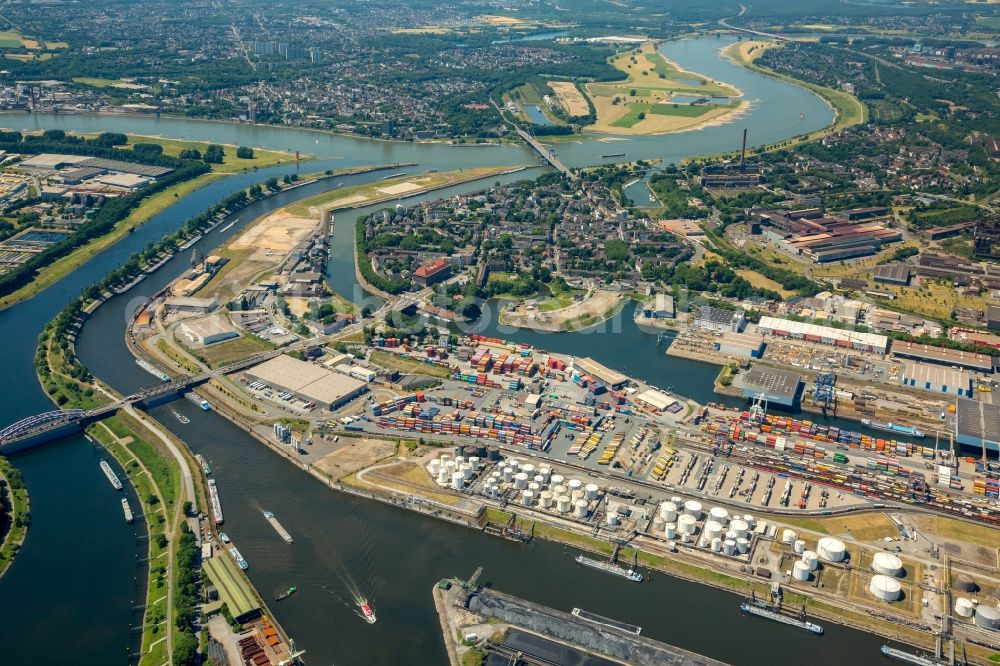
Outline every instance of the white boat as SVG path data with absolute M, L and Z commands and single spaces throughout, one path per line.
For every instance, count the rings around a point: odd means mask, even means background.
M 219 229 L 219 233 L 222 233 L 228 230 L 234 226 L 239 220 L 238 219 L 233 221 Z
M 741 611 L 767 619 L 803 629 L 817 635 L 821 635 L 825 632 L 822 626 L 803 620 L 798 619 L 781 613 L 764 606 L 753 603 L 745 602 L 740 605 Z
M 213 519 L 216 525 L 220 525 L 224 523 L 224 518 L 216 484 L 214 479 L 210 479 L 208 482 L 208 486 L 213 517 Z
M 136 361 L 137 365 L 146 371 L 164 382 L 168 382 L 170 379 L 169 375 L 161 371 L 143 358 L 137 358 Z
M 100 460 L 100 467 L 111 484 L 114 489 L 119 491 L 123 489 L 123 486 L 121 482 L 106 460 Z
M 932 658 L 900 650 L 884 644 L 881 648 L 882 654 L 893 659 L 918 666 L 944 666 L 947 662 Z
M 122 498 L 121 502 L 126 522 L 130 524 L 133 522 L 133 515 L 127 498 Z
M 247 570 L 249 565 L 235 546 L 230 549 L 230 553 L 238 565 L 242 570 Z

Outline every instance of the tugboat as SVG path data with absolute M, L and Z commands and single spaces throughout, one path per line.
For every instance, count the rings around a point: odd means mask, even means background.
M 275 596 L 275 600 L 280 601 L 286 599 L 297 591 L 297 588 L 294 586 L 290 586 L 287 590 Z

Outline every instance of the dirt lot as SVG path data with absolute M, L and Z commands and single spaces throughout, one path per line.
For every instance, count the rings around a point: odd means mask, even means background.
M 576 330 L 598 323 L 607 317 L 609 312 L 614 312 L 624 298 L 620 293 L 595 289 L 587 297 L 564 308 L 544 312 L 535 307 L 531 307 L 520 304 L 514 312 L 504 310 L 500 316 L 503 323 L 523 327 L 554 331 L 572 329 Z
M 229 244 L 230 249 L 237 250 L 251 249 L 256 251 L 250 258 L 256 260 L 266 258 L 269 251 L 272 256 L 286 254 L 300 242 L 306 238 L 316 229 L 317 221 L 313 219 L 292 216 L 283 208 L 266 216 L 247 229 Z
M 570 116 L 585 116 L 590 113 L 588 104 L 586 100 L 574 83 L 570 82 L 560 82 L 552 81 L 548 84 L 555 92 L 564 108 Z
M 345 438 L 337 449 L 315 463 L 316 467 L 326 472 L 335 478 L 356 472 L 394 454 L 396 450 L 396 443 L 388 440 L 362 438 L 358 439 L 350 438 Z

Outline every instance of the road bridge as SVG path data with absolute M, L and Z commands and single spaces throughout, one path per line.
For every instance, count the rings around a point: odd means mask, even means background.
M 568 177 L 572 180 L 576 179 L 577 175 L 561 162 L 557 157 L 554 149 L 547 148 L 540 143 L 533 135 L 516 125 L 514 125 L 517 134 L 549 164 L 554 168 Z

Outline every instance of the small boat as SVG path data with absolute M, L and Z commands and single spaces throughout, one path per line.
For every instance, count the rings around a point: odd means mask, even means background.
M 177 412 L 173 412 L 175 417 L 180 423 L 184 424 L 188 424 L 190 423 L 190 419 L 189 419 L 185 416 L 184 415 Z
M 231 555 L 234 559 L 239 567 L 243 570 L 248 570 L 248 564 L 236 547 L 234 546 L 229 551 Z
M 122 497 L 121 502 L 125 519 L 128 524 L 131 524 L 133 521 L 133 514 L 131 510 L 128 500 Z
M 280 601 L 286 599 L 297 591 L 297 588 L 294 586 L 290 586 L 287 590 L 275 596 L 275 600 Z
M 211 469 L 206 459 L 200 454 L 196 454 L 195 457 L 197 461 L 206 475 L 211 474 Z
M 231 542 L 230 538 L 228 536 L 225 532 L 219 532 L 219 537 L 222 542 L 227 544 Z
M 234 226 L 239 220 L 238 219 L 233 221 L 219 229 L 219 233 L 222 233 L 228 230 Z
M 367 600 L 362 599 L 358 603 L 360 609 L 363 615 L 363 619 L 370 624 L 374 624 L 376 621 L 376 616 L 371 606 Z
M 601 158 L 612 158 L 621 157 L 625 156 L 625 153 L 617 153 L 613 154 L 607 154 L 601 155 Z
M 199 407 L 203 410 L 206 411 L 211 411 L 211 404 L 206 400 L 203 399 L 198 402 Z
M 100 460 L 100 467 L 111 484 L 114 489 L 119 491 L 123 489 L 123 486 L 121 482 L 106 460 Z

